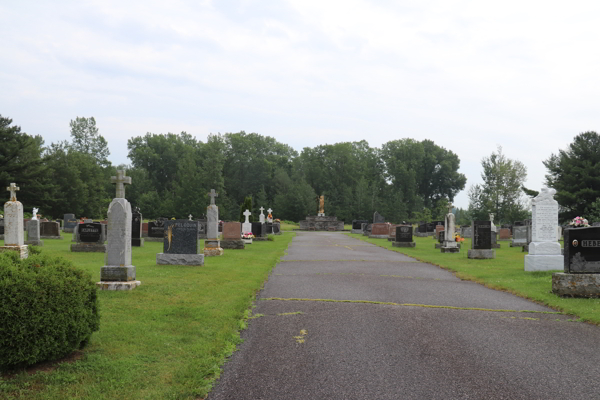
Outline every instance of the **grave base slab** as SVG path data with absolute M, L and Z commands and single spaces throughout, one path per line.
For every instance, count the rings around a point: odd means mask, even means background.
M 257 241 L 267 241 L 268 239 L 268 237 L 256 237 L 252 240 Z
M 160 237 L 144 237 L 144 241 L 149 242 L 164 242 L 164 238 Z
M 468 252 L 468 258 L 471 259 L 495 259 L 496 255 L 495 250 L 491 249 L 469 249 Z
M 108 282 L 114 281 L 115 282 L 124 282 L 135 281 L 136 275 L 136 267 L 131 265 L 127 266 L 103 266 L 101 269 L 101 281 Z
M 441 253 L 457 253 L 461 250 L 460 249 L 459 247 L 441 247 Z
M 41 246 L 40 247 L 44 245 L 43 241 L 41 240 L 28 240 L 24 242 L 27 245 Z
M 40 236 L 40 239 L 45 240 L 45 239 L 56 240 L 64 240 L 63 236 Z
M 374 235 L 370 234 L 369 237 L 370 238 L 383 239 L 387 239 L 389 235 Z
M 526 245 L 528 243 L 521 242 L 523 243 L 515 242 L 514 241 L 510 243 L 510 247 L 522 247 Z
M 205 257 L 218 256 L 222 256 L 224 253 L 223 248 L 217 247 L 219 248 L 204 248 L 204 255 Z
M 5 251 L 15 251 L 19 252 L 20 259 L 24 259 L 28 258 L 29 253 L 27 244 L 22 246 L 0 246 L 0 252 Z
M 394 247 L 416 247 L 416 243 L 414 242 L 398 242 L 396 241 L 392 243 L 393 248 Z
M 425 237 L 430 236 L 426 233 L 422 232 L 414 232 L 414 236 L 419 237 Z
M 352 229 L 351 232 L 353 234 L 361 234 L 364 232 L 360 229 Z
M 241 240 L 221 240 L 220 243 L 222 249 L 245 249 L 245 245 L 243 241 Z
M 557 273 L 552 274 L 552 292 L 560 296 L 569 297 L 597 298 L 600 297 L 600 274 L 579 274 Z
M 525 256 L 525 265 L 524 270 L 529 272 L 536 271 L 564 270 L 564 257 L 560 255 L 529 255 L 529 254 Z
M 200 266 L 204 265 L 204 254 L 176 254 L 162 253 L 158 253 L 156 257 L 157 263 L 159 265 L 181 265 Z
M 92 243 L 79 243 L 75 244 L 71 244 L 71 252 L 106 252 L 106 245 L 104 244 Z
M 136 288 L 137 286 L 141 285 L 141 281 L 129 281 L 125 282 L 107 281 L 101 281 L 96 283 L 97 289 L 100 290 L 110 290 L 117 291 L 132 290 Z

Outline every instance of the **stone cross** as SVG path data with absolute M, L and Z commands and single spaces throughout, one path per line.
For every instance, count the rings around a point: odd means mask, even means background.
M 243 214 L 245 217 L 245 223 L 249 223 L 249 217 L 251 214 L 251 213 L 247 208 Z
M 489 216 L 491 222 L 493 223 L 494 217 L 494 213 L 490 213 Z
M 16 191 L 19 191 L 20 189 L 21 188 L 17 187 L 15 183 L 11 183 L 9 187 L 6 188 L 7 191 L 10 191 L 11 195 L 10 197 L 10 201 L 17 201 L 16 195 Z
M 211 192 L 207 194 L 211 197 L 211 205 L 215 205 L 215 197 L 218 197 L 218 193 L 216 193 L 214 189 L 211 189 Z
M 258 209 L 262 212 L 260 213 L 263 214 L 264 208 L 265 207 L 261 207 Z
M 117 170 L 117 176 L 111 177 L 111 183 L 116 184 L 116 198 L 125 198 L 125 184 L 132 184 L 132 180 L 131 177 L 126 176 L 124 170 Z
M 189 220 L 192 221 L 192 217 L 194 217 L 190 214 L 191 215 L 188 215 Z
M 270 215 L 273 210 L 270 208 L 267 210 L 267 211 Z

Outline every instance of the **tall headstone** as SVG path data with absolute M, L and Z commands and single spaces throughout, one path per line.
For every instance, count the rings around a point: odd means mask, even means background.
M 264 211 L 264 207 L 260 207 L 259 210 L 260 210 L 259 221 L 259 222 L 264 224 L 266 222 L 265 220 L 265 216 L 263 212 Z
M 532 241 L 529 245 L 529 254 L 525 256 L 525 271 L 538 271 L 561 270 L 564 266 L 564 259 L 561 253 L 561 247 L 558 242 L 556 226 L 558 225 L 558 203 L 553 197 L 557 190 L 550 188 L 542 188 L 540 194 L 532 200 Z
M 251 213 L 247 208 L 243 213 L 243 214 L 245 217 L 245 221 L 246 222 L 242 223 L 242 233 L 251 233 L 252 231 L 252 225 L 249 221 L 249 216 L 250 218 Z
M 220 243 L 223 249 L 244 249 L 245 245 L 241 238 L 241 222 L 223 222 L 223 239 Z
M 33 219 L 28 222 L 26 227 L 27 231 L 27 241 L 24 243 L 28 245 L 43 246 L 44 244 L 40 237 L 40 220 L 36 219 Z
M 131 184 L 131 177 L 126 177 L 124 170 L 117 170 L 117 177 L 111 177 L 111 182 L 116 184 L 116 198 L 113 199 L 108 208 L 107 247 L 105 258 L 105 264 L 101 269 L 101 281 L 96 284 L 102 290 L 132 290 L 142 283 L 136 280 L 136 267 L 132 265 L 131 233 L 132 227 L 132 211 L 130 203 L 125 198 L 125 184 Z
M 492 249 L 492 234 L 496 232 L 492 232 L 492 221 L 472 221 L 472 225 L 471 225 L 473 236 L 471 243 L 471 248 L 468 252 L 468 258 L 473 259 L 491 259 L 495 258 L 495 250 Z
M 143 219 L 139 208 L 137 206 L 132 213 L 132 230 L 131 245 L 137 247 L 143 247 L 144 243 L 144 238 L 142 238 L 142 223 Z
M 28 258 L 28 247 L 24 242 L 23 213 L 23 205 L 17 200 L 16 191 L 20 190 L 15 183 L 11 183 L 9 187 L 5 189 L 10 192 L 10 200 L 4 204 L 4 246 L 0 246 L 0 251 L 17 251 L 21 258 Z
M 448 207 L 448 213 L 445 217 L 445 226 L 444 230 L 445 234 L 444 238 L 444 242 L 440 250 L 443 253 L 450 253 L 459 252 L 459 247 L 456 241 L 455 236 L 455 217 L 452 211 L 452 207 L 451 203 Z
M 218 208 L 215 203 L 215 199 L 218 195 L 213 188 L 208 194 L 211 198 L 210 204 L 207 208 L 207 238 L 205 239 L 204 252 L 204 256 L 218 256 L 223 255 L 223 250 L 220 246 L 219 235 L 219 223 Z

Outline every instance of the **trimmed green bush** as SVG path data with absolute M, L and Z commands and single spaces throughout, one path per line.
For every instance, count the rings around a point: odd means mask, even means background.
M 23 367 L 43 361 L 54 360 L 65 356 L 86 344 L 92 333 L 99 329 L 99 317 L 97 307 L 96 288 L 89 273 L 78 269 L 69 261 L 58 257 L 54 258 L 34 253 L 27 259 L 21 260 L 16 252 L 9 251 L 0 253 L 0 369 Z

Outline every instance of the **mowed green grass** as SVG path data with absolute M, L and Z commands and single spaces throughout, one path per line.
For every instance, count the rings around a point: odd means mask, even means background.
M 510 247 L 510 241 L 499 241 L 501 248 L 496 250 L 496 259 L 482 260 L 468 259 L 467 254 L 471 246 L 471 240 L 466 238 L 459 253 L 443 253 L 438 249 L 434 249 L 435 241 L 430 237 L 423 238 L 413 236 L 416 248 L 400 248 L 392 247 L 392 243 L 384 239 L 370 239 L 364 235 L 345 233 L 348 235 L 407 255 L 422 261 L 436 265 L 455 272 L 459 278 L 479 282 L 491 288 L 507 291 L 522 297 L 530 299 L 560 311 L 577 316 L 583 321 L 600 324 L 600 299 L 588 299 L 562 298 L 552 293 L 552 272 L 524 272 L 524 256 L 528 253 L 522 252 L 521 247 Z
M 231 354 L 240 341 L 239 332 L 244 326 L 257 292 L 287 248 L 294 234 L 286 232 L 270 241 L 255 242 L 242 250 L 225 250 L 225 255 L 218 257 L 205 257 L 205 266 L 156 266 L 156 254 L 162 251 L 162 243 L 146 242 L 144 247 L 134 247 L 132 256 L 138 278 L 143 284 L 132 291 L 98 291 L 99 310 L 101 315 L 100 330 L 94 333 L 80 361 L 60 363 L 54 370 L 37 372 L 31 375 L 25 372 L 0 378 L 0 398 L 39 399 L 202 399 L 209 391 L 226 357 Z M 100 281 L 100 269 L 104 264 L 104 253 L 70 253 L 71 234 L 63 234 L 65 240 L 44 240 L 43 253 L 66 258 L 91 274 L 94 281 Z

